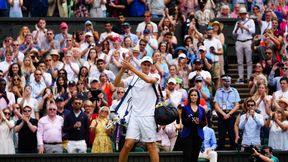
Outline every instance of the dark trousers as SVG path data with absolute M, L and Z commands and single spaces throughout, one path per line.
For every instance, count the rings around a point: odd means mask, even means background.
M 235 134 L 234 129 L 235 119 L 236 119 L 235 115 L 231 115 L 229 119 L 225 120 L 224 120 L 222 115 L 220 114 L 218 114 L 218 128 L 219 136 L 218 145 L 218 149 L 221 150 L 225 149 L 225 142 L 226 132 L 228 131 L 229 138 L 230 144 L 231 149 L 235 149 Z
M 46 17 L 47 16 L 48 8 L 49 7 L 45 7 L 40 5 L 37 7 L 35 7 L 31 9 L 31 17 Z
M 201 149 L 202 141 L 203 141 L 198 135 L 191 135 L 187 137 L 182 139 L 183 158 L 183 162 L 196 162 L 198 161 L 198 157 Z M 197 130 L 194 132 L 190 134 L 192 134 L 196 133 L 197 134 Z

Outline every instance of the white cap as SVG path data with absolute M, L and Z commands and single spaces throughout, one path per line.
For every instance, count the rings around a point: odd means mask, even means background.
M 148 56 L 144 56 L 141 60 L 141 64 L 144 62 L 151 62 L 149 63 L 153 64 L 153 62 L 152 58 Z
M 99 81 L 99 79 L 95 77 L 90 79 L 90 84 L 94 81 L 100 82 Z
M 92 38 L 93 34 L 91 32 L 87 32 L 86 31 L 85 36 L 91 36 Z
M 199 51 L 200 50 L 206 51 L 206 47 L 202 45 L 202 46 L 199 47 Z
M 170 78 L 168 81 L 168 83 L 172 83 L 176 84 L 176 79 L 174 78 Z
M 187 58 L 185 54 L 183 53 L 182 53 L 178 55 L 178 58 Z

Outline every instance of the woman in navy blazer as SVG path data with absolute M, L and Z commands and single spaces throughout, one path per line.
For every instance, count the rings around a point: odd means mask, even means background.
M 183 128 L 181 136 L 183 144 L 182 143 L 183 153 L 183 162 L 197 162 L 198 160 L 198 156 L 201 149 L 202 142 L 204 139 L 204 135 L 203 128 L 206 124 L 205 111 L 199 104 L 200 104 L 200 95 L 197 89 L 191 89 L 188 94 L 188 101 L 187 105 L 183 108 L 182 113 L 182 122 L 184 127 Z

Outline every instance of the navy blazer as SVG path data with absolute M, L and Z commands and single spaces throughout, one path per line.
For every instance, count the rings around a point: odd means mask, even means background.
M 191 117 L 191 113 L 194 117 L 194 111 L 193 113 L 190 104 L 189 104 L 185 106 L 182 111 L 182 122 L 184 126 L 182 131 L 181 133 L 181 137 L 184 138 L 188 137 L 191 133 L 191 127 L 192 125 L 196 125 L 197 127 L 197 132 L 199 137 L 203 140 L 204 140 L 204 133 L 203 128 L 206 124 L 205 111 L 201 106 L 198 106 L 198 112 L 199 124 L 195 124 L 192 119 Z

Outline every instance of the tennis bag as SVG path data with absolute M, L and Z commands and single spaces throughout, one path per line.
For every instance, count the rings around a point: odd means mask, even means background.
M 157 98 L 154 115 L 156 123 L 156 124 L 161 125 L 167 125 L 173 122 L 177 119 L 179 118 L 178 112 L 176 108 L 171 104 L 167 102 L 164 102 L 163 95 L 161 90 L 160 85 L 158 86 L 160 95 L 160 98 L 157 92 L 155 84 L 154 84 L 152 85 L 155 93 L 157 97 Z

